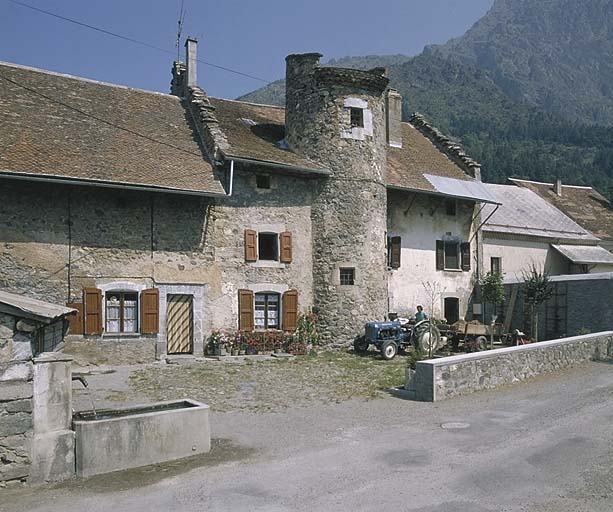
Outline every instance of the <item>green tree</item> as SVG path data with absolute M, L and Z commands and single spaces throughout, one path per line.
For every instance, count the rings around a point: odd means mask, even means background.
M 522 272 L 524 282 L 525 300 L 528 304 L 530 308 L 531 320 L 531 328 L 534 340 L 538 342 L 538 310 L 539 306 L 548 300 L 553 294 L 553 288 L 551 283 L 549 274 L 545 271 L 541 271 L 533 264 L 529 270 Z
M 494 323 L 497 304 L 503 301 L 504 295 L 504 288 L 502 280 L 502 274 L 498 272 L 489 272 L 482 278 L 481 285 L 481 292 L 482 298 L 485 304 L 492 304 L 492 323 Z M 490 349 L 493 345 L 493 328 L 490 334 Z

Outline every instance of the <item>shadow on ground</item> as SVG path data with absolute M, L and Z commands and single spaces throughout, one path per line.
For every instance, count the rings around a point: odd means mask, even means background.
M 257 453 L 255 449 L 243 447 L 233 444 L 229 439 L 211 439 L 211 449 L 209 453 L 159 464 L 99 475 L 84 479 L 73 480 L 52 486 L 53 489 L 59 490 L 67 488 L 74 490 L 84 490 L 97 493 L 102 493 L 122 491 L 148 486 L 201 467 L 209 467 L 237 461 L 244 461 L 253 457 Z

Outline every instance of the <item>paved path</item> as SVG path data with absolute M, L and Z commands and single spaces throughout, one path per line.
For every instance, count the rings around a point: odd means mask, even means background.
M 611 512 L 613 508 L 613 364 L 594 363 L 496 391 L 485 392 L 437 404 L 418 403 L 392 397 L 371 401 L 355 401 L 334 405 L 294 408 L 282 414 L 223 413 L 212 417 L 215 438 L 220 439 L 209 459 L 99 477 L 48 488 L 15 492 L 0 489 L 0 511 L 211 511 L 331 511 L 520 512 Z

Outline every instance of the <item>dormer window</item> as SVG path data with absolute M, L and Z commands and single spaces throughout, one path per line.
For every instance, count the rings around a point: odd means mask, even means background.
M 351 107 L 350 110 L 350 122 L 352 128 L 357 127 L 364 127 L 364 112 L 362 108 Z

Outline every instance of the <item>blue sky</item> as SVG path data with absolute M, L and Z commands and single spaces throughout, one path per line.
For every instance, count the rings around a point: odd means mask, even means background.
M 491 7 L 494 0 L 313 0 L 306 1 L 275 0 L 183 0 L 186 14 L 183 34 L 198 37 L 200 59 L 272 81 L 283 77 L 285 70 L 284 56 L 290 53 L 316 51 L 324 54 L 324 60 L 351 55 L 386 54 L 401 53 L 411 55 L 419 53 L 426 44 L 439 43 L 461 35 Z M 28 9 L 5 0 L 0 0 L 0 60 L 146 89 L 168 92 L 173 55 L 129 43 Z M 174 49 L 180 0 L 20 0 L 25 3 L 163 48 Z M 199 64 L 199 84 L 213 96 L 233 98 L 262 86 L 261 82 Z

